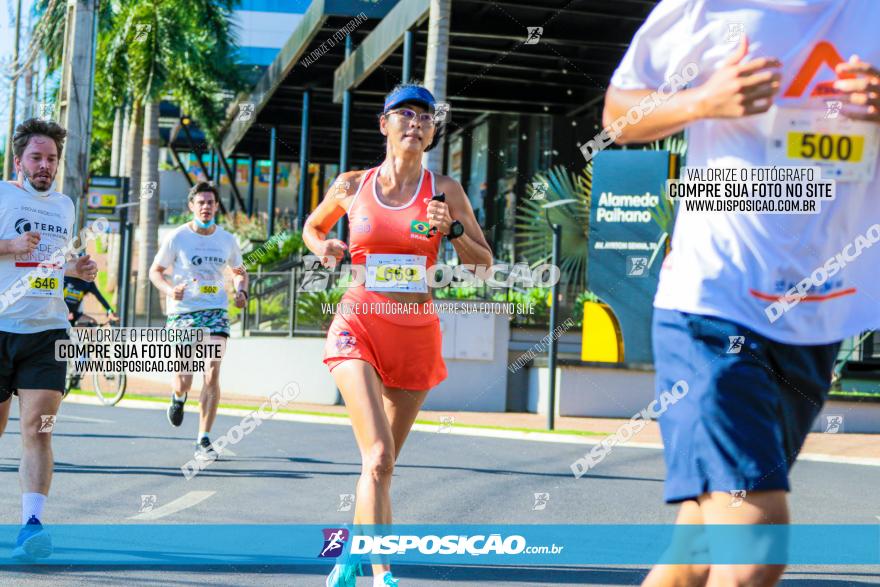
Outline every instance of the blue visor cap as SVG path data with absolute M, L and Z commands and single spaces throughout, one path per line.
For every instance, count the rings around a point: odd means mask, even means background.
M 386 101 L 384 107 L 384 113 L 402 104 L 409 103 L 418 103 L 423 105 L 431 111 L 435 111 L 435 97 L 426 89 L 419 86 L 413 86 L 409 87 L 405 87 L 391 94 Z

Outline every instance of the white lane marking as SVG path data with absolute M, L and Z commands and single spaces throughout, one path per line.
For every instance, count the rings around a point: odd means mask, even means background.
M 155 509 L 129 517 L 129 519 L 147 521 L 160 519 L 198 504 L 212 496 L 217 491 L 191 491 L 181 497 Z
M 115 421 L 103 419 L 83 417 L 69 415 L 63 414 L 58 414 L 55 420 L 59 420 L 63 421 L 68 420 L 72 420 L 84 422 L 97 423 L 115 423 Z
M 880 466 L 880 459 L 868 457 L 858 457 L 839 455 L 834 455 L 815 453 L 801 453 L 798 457 L 798 461 L 809 461 L 829 463 L 848 464 L 871 466 Z
M 465 436 L 534 441 L 562 444 L 597 445 L 607 436 L 612 434 L 597 436 L 583 436 L 511 430 L 473 428 L 462 425 L 453 425 L 443 434 L 455 434 Z M 807 453 L 801 452 L 798 460 L 880 467 L 880 458 L 843 456 L 818 453 Z M 270 419 L 282 421 L 350 426 L 350 420 L 346 417 L 323 416 L 300 414 L 277 413 Z M 165 405 L 151 401 L 123 399 L 119 406 L 140 409 L 166 409 Z M 640 448 L 662 450 L 662 443 L 640 442 L 628 442 L 624 444 L 618 444 L 614 448 Z M 243 417 L 257 409 L 257 405 L 253 410 L 222 408 L 218 409 L 218 414 Z M 425 432 L 437 432 L 442 423 L 435 424 L 414 424 L 413 430 Z M 80 403 L 98 403 L 97 398 L 90 402 L 88 397 L 75 396 L 74 401 Z M 73 398 L 69 396 L 65 401 L 69 401 Z

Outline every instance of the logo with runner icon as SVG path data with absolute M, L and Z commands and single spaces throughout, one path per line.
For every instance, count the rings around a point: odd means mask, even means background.
M 303 292 L 314 292 L 325 291 L 329 285 L 330 275 L 330 271 L 323 267 L 320 258 L 314 255 L 306 255 L 302 257 L 305 270 L 298 291 Z M 331 257 L 334 261 L 336 259 Z
M 834 119 L 838 118 L 843 106 L 843 102 L 839 100 L 829 100 L 825 102 L 826 110 L 824 117 L 827 119 Z
M 842 432 L 843 428 L 844 417 L 841 415 L 826 415 L 826 426 L 825 433 L 835 433 Z
M 647 276 L 648 264 L 649 259 L 645 256 L 631 256 L 626 259 L 627 264 L 626 271 L 626 275 L 629 277 L 643 277 Z
M 54 429 L 56 421 L 56 415 L 41 415 L 41 422 L 37 433 L 51 433 Z
M 539 493 L 534 493 L 534 500 L 533 511 L 545 510 L 550 498 L 550 494 L 545 492 Z
M 745 342 L 745 337 L 741 335 L 732 335 L 728 336 L 729 342 L 729 346 L 727 352 L 729 354 L 739 354 L 741 351 Z
M 344 512 L 351 511 L 355 498 L 354 494 L 339 494 L 339 503 L 337 511 Z
M 141 496 L 141 505 L 138 513 L 145 513 L 153 511 L 157 503 L 157 496 L 153 494 L 149 495 L 145 494 Z
M 326 529 L 322 529 L 324 537 L 323 547 L 317 558 L 336 558 L 343 552 L 344 544 L 348 541 L 349 535 L 348 529 L 342 528 L 336 528 Z
M 728 507 L 735 508 L 741 507 L 747 495 L 747 490 L 738 489 L 729 491 L 731 498 Z

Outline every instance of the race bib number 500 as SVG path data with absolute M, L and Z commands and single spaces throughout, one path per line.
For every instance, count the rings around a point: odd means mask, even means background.
M 834 117 L 828 115 L 831 111 L 776 107 L 767 145 L 768 164 L 782 166 L 799 166 L 812 165 L 821 168 L 822 178 L 846 182 L 865 182 L 873 179 L 880 145 L 880 129 L 874 124 L 850 119 L 838 112 Z

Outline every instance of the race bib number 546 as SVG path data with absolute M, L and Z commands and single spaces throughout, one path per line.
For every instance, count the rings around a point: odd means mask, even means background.
M 60 294 L 59 281 L 58 277 L 28 277 L 28 285 L 27 296 L 32 297 L 52 297 Z

